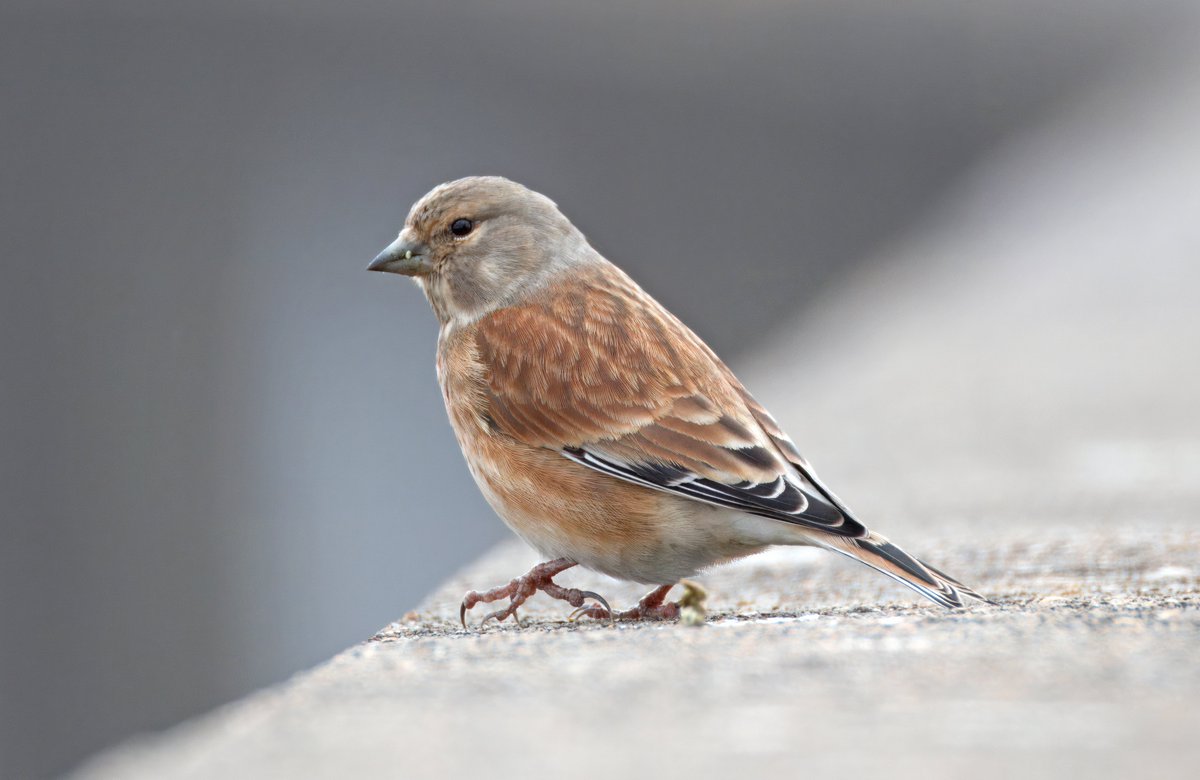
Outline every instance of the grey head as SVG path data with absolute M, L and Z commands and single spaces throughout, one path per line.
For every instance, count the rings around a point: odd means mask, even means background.
M 421 286 L 442 324 L 472 320 L 521 299 L 554 277 L 582 263 L 604 262 L 550 199 L 502 176 L 467 177 L 439 185 L 414 204 L 397 238 L 367 268 L 410 276 Z

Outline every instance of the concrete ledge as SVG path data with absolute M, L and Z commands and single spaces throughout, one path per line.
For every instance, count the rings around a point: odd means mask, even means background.
M 464 589 L 504 582 L 534 559 L 517 544 L 501 547 L 449 582 L 413 613 L 312 672 L 175 729 L 98 757 L 77 774 L 85 778 L 340 777 L 352 776 L 513 777 L 559 772 L 571 777 L 722 775 L 750 772 L 864 772 L 891 776 L 1058 777 L 1067 772 L 1102 776 L 1177 776 L 1200 757 L 1200 713 L 1193 707 L 1200 690 L 1200 531 L 1179 529 L 1161 533 L 1125 531 L 1067 535 L 1017 534 L 982 549 L 970 538 L 934 537 L 912 547 L 1001 600 L 1001 606 L 950 612 L 912 600 L 906 591 L 862 567 L 813 550 L 771 552 L 709 573 L 711 620 L 699 629 L 670 624 L 609 625 L 565 622 L 563 605 L 538 595 L 524 611 L 526 627 L 508 624 L 464 631 L 457 623 L 457 605 Z M 636 599 L 638 589 L 583 572 L 563 579 L 599 589 L 616 604 Z

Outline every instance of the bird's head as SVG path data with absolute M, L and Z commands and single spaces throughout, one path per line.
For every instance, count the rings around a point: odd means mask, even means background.
M 508 179 L 490 176 L 465 178 L 436 186 L 413 206 L 397 239 L 375 258 L 367 269 L 411 276 L 421 286 L 442 323 L 458 320 L 471 320 L 522 299 L 556 273 L 595 255 L 583 237 L 550 199 Z

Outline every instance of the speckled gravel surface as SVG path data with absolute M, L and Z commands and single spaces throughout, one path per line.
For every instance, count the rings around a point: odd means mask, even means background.
M 1063 775 L 1184 777 L 1200 758 L 1200 532 L 1181 530 L 1164 534 L 1104 533 L 1080 542 L 1077 537 L 1015 536 L 981 554 L 975 545 L 933 538 L 926 552 L 1000 601 L 954 612 L 912 600 L 906 591 L 862 567 L 814 550 L 773 551 L 707 574 L 709 619 L 704 625 L 568 623 L 566 607 L 539 594 L 522 611 L 526 623 L 460 628 L 457 605 L 467 585 L 499 584 L 534 560 L 515 543 L 492 553 L 374 638 L 278 689 L 261 693 L 167 734 L 110 754 L 83 770 L 85 778 L 156 777 L 538 776 L 552 771 L 566 777 L 727 776 L 734 773 L 885 772 L 894 777 L 1059 777 Z M 560 579 L 599 589 L 615 603 L 636 599 L 637 589 L 585 573 Z

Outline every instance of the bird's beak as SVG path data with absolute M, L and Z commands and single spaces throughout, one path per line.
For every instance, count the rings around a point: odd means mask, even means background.
M 405 230 L 369 264 L 368 270 L 394 273 L 411 276 L 418 276 L 430 273 L 434 267 L 429 258 L 429 249 L 425 244 L 412 239 L 407 230 Z

